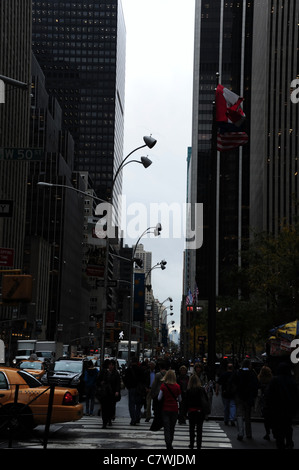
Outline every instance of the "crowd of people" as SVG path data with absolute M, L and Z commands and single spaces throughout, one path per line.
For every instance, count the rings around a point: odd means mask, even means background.
M 258 373 L 252 368 L 250 360 L 245 359 L 240 367 L 234 367 L 229 361 L 214 381 L 209 380 L 203 363 L 197 362 L 190 368 L 190 363 L 178 360 L 173 363 L 163 360 L 157 362 L 146 360 L 140 363 L 134 356 L 121 379 L 114 360 L 106 360 L 99 374 L 91 362 L 85 372 L 86 400 L 86 415 L 93 415 L 95 398 L 100 402 L 100 411 L 102 418 L 102 426 L 104 430 L 115 418 L 115 405 L 121 398 L 121 387 L 124 386 L 128 391 L 128 403 L 130 418 L 130 425 L 137 426 L 143 416 L 146 422 L 152 421 L 149 429 L 154 432 L 163 428 L 166 448 L 172 450 L 176 423 L 189 425 L 189 447 L 200 449 L 202 444 L 202 433 L 204 420 L 208 419 L 212 406 L 213 394 L 221 395 L 223 405 L 224 425 L 236 426 L 236 436 L 239 441 L 252 438 L 251 414 L 254 406 L 258 403 L 264 421 L 265 433 L 264 439 L 269 440 L 272 432 L 278 449 L 294 448 L 292 423 L 298 409 L 299 399 L 297 387 L 288 362 L 282 363 L 274 374 L 268 366 L 264 365 Z
M 278 365 L 275 375 L 267 365 L 263 365 L 258 373 L 253 369 L 249 359 L 245 359 L 240 368 L 235 369 L 231 363 L 227 364 L 227 368 L 220 376 L 216 384 L 216 394 L 218 396 L 220 389 L 224 407 L 224 422 L 226 425 L 230 424 L 237 427 L 237 440 L 242 441 L 244 437 L 251 439 L 252 435 L 251 417 L 254 407 L 259 407 L 261 415 L 264 420 L 265 433 L 264 440 L 270 440 L 271 431 L 276 443 L 277 449 L 291 449 L 294 447 L 293 436 L 293 421 L 298 409 L 299 401 L 298 388 L 293 376 L 290 363 L 286 361 Z

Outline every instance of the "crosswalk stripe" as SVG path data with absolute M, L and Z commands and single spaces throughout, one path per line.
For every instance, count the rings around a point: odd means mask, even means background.
M 162 428 L 159 432 L 150 432 L 150 422 L 146 423 L 143 419 L 137 426 L 130 426 L 128 418 L 121 417 L 117 417 L 111 426 L 102 430 L 102 420 L 97 416 L 92 417 L 84 416 L 79 422 L 73 423 L 68 423 L 68 431 L 69 437 L 67 441 L 57 439 L 58 435 L 49 439 L 48 448 L 52 446 L 56 448 L 90 448 L 94 446 L 99 449 L 123 448 L 136 449 L 165 449 L 164 433 Z M 217 422 L 205 421 L 203 427 L 202 449 L 209 449 L 232 448 L 230 440 Z M 188 424 L 184 425 L 177 424 L 175 429 L 173 445 L 174 449 L 189 449 L 189 428 Z
M 84 416 L 78 421 L 59 424 L 51 425 L 47 446 L 48 448 L 67 449 L 85 449 L 89 448 L 102 449 L 165 449 L 164 433 L 163 429 L 157 432 L 150 431 L 151 421 L 146 423 L 143 417 L 137 426 L 131 426 L 127 408 L 124 402 L 124 406 L 117 410 L 117 415 L 111 426 L 107 426 L 107 429 L 102 429 L 102 418 L 96 414 L 93 416 Z M 232 445 L 226 433 L 216 421 L 208 420 L 203 423 L 202 449 L 213 449 L 232 448 Z M 177 423 L 175 429 L 173 445 L 174 449 L 189 450 L 189 427 L 188 423 L 184 425 Z M 26 447 L 36 448 L 40 447 L 40 444 L 35 444 L 32 439 L 31 442 L 18 442 L 20 447 Z M 44 432 L 44 426 L 38 426 L 36 429 L 41 436 Z

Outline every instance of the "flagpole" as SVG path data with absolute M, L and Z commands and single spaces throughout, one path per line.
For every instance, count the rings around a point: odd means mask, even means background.
M 217 178 L 217 134 L 216 111 L 216 96 L 213 105 L 212 143 L 211 154 L 210 190 L 209 223 L 209 271 L 208 275 L 209 283 L 208 310 L 208 370 L 210 379 L 215 379 L 216 347 L 216 224 L 217 202 L 216 198 Z M 220 73 L 216 73 L 216 87 L 218 86 Z

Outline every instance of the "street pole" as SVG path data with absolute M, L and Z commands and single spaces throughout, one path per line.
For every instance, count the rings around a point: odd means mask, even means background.
M 216 214 L 217 202 L 216 198 L 217 178 L 217 134 L 216 111 L 216 103 L 214 100 L 213 107 L 213 115 L 212 138 L 211 160 L 210 183 L 210 196 L 209 219 L 209 287 L 208 310 L 208 364 L 209 378 L 214 380 L 215 376 L 216 344 Z M 219 73 L 217 73 L 217 86 L 219 82 Z

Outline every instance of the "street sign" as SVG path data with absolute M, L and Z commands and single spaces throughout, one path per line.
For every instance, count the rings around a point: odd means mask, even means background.
M 43 159 L 43 155 L 44 153 L 43 149 L 39 148 L 0 148 L 0 161 L 38 161 Z
M 0 267 L 4 266 L 7 267 L 13 267 L 14 259 L 14 249 L 8 248 L 0 248 Z
M 17 302 L 15 301 L 24 302 L 30 302 L 32 297 L 32 275 L 4 275 L 2 279 L 2 296 L 3 302 Z
M 105 285 L 105 280 L 103 279 L 97 279 L 96 281 L 96 285 L 97 289 L 99 287 L 104 287 Z M 117 287 L 117 280 L 108 280 L 107 283 L 107 287 Z
M 12 217 L 13 207 L 13 201 L 11 200 L 0 200 L 0 217 Z
M 105 271 L 105 267 L 101 265 L 87 265 L 86 270 L 86 274 L 87 276 L 98 277 L 103 278 L 104 276 Z

